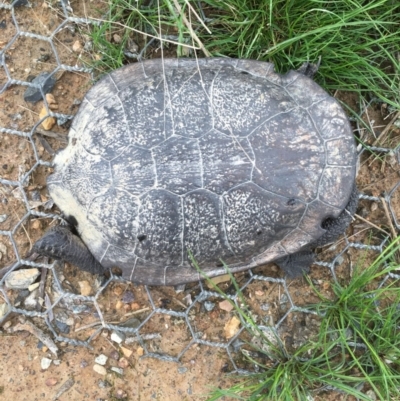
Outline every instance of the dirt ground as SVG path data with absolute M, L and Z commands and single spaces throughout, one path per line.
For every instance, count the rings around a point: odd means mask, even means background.
M 50 304 L 53 308 L 54 318 L 50 324 L 58 335 L 73 340 L 90 341 L 90 348 L 74 345 L 62 340 L 55 343 L 60 348 L 56 355 L 34 335 L 26 330 L 16 331 L 15 328 L 26 323 L 18 313 L 10 316 L 1 329 L 0 354 L 0 399 L 24 401 L 55 399 L 64 383 L 71 383 L 58 398 L 64 400 L 203 400 L 210 389 L 232 384 L 234 380 L 225 374 L 236 368 L 251 369 L 239 352 L 232 351 L 232 360 L 223 346 L 228 342 L 225 328 L 235 313 L 225 310 L 216 296 L 206 300 L 215 306 L 207 308 L 204 301 L 195 301 L 200 291 L 198 284 L 188 285 L 182 293 L 168 287 L 147 288 L 114 281 L 97 293 L 102 283 L 92 276 L 71 266 L 55 269 L 62 288 L 57 288 L 51 273 L 42 278 Z M 53 171 L 48 164 L 56 151 L 64 146 L 70 123 L 50 128 L 57 138 L 39 135 L 44 130 L 39 126 L 32 138 L 15 135 L 13 131 L 30 132 L 40 120 L 39 115 L 44 102 L 31 103 L 24 101 L 25 86 L 15 83 L 0 94 L 0 127 L 9 130 L 0 134 L 0 177 L 9 181 L 9 185 L 0 184 L 0 268 L 10 265 L 27 254 L 33 244 L 47 228 L 58 223 L 57 219 L 40 216 L 38 212 L 57 214 L 57 208 L 51 204 L 46 188 L 46 177 Z M 277 325 L 288 349 L 298 346 L 318 330 L 318 321 L 312 315 L 290 311 L 291 303 L 301 308 L 318 300 L 305 279 L 282 282 L 255 280 L 246 285 L 250 278 L 249 272 L 236 275 L 252 314 L 260 324 Z M 27 81 L 44 71 L 53 71 L 58 65 L 83 66 L 83 59 L 89 56 L 85 49 L 87 38 L 76 30 L 69 23 L 53 37 L 52 43 L 20 35 L 5 52 L 8 71 L 13 79 Z M 346 233 L 350 242 L 378 245 L 395 231 L 390 206 L 400 222 L 400 187 L 390 198 L 390 205 L 385 201 L 361 200 L 355 220 Z M 361 154 L 357 185 L 362 193 L 376 197 L 386 194 L 400 181 L 400 167 L 395 153 Z M 60 70 L 55 73 L 56 83 L 52 91 L 57 107 L 52 111 L 72 116 L 77 112 L 80 101 L 91 84 L 91 76 L 86 73 Z M 395 115 L 384 104 L 371 104 L 362 117 L 374 131 L 377 139 L 365 129 L 358 133 L 363 143 L 393 149 L 400 143 L 400 129 L 389 123 Z M 15 17 L 20 30 L 47 36 L 64 20 L 59 10 L 41 2 L 33 2 L 31 7 L 22 6 L 15 9 Z M 337 243 L 318 251 L 318 260 L 330 262 L 341 253 L 335 272 L 339 281 L 346 282 L 352 273 L 352 269 L 362 256 L 363 264 L 371 261 L 378 254 L 350 248 L 342 253 L 346 242 L 341 238 Z M 143 342 L 123 342 L 122 347 L 111 338 L 112 330 L 100 328 L 100 316 L 109 324 L 117 325 L 124 321 L 131 328 L 139 327 Z M 6 48 L 17 32 L 10 10 L 0 9 L 0 50 Z M 313 265 L 310 275 L 313 284 L 326 296 L 332 296 L 332 275 L 326 267 Z M 26 295 L 15 290 L 3 290 L 12 303 L 34 314 L 43 310 L 38 304 L 32 309 L 23 306 Z M 272 264 L 253 271 L 279 280 L 284 275 Z M 92 2 L 71 3 L 80 17 L 94 12 Z M 53 336 L 42 317 L 28 317 L 36 326 Z M 108 357 L 104 370 L 94 371 L 95 360 L 101 353 Z M 96 300 L 69 300 L 65 293 L 96 296 Z M 179 357 L 179 362 L 165 361 L 145 356 L 152 353 L 167 355 L 171 359 Z M 359 108 L 351 94 L 338 94 L 340 98 L 351 106 Z M 340 394 L 329 393 L 320 398 L 329 401 L 345 399 Z M 0 89 L 9 82 L 6 73 L 0 65 Z M 227 280 L 219 285 L 229 295 L 236 291 Z M 220 347 L 195 343 L 194 337 L 202 339 Z M 25 176 L 23 191 L 12 182 L 19 181 Z M 43 358 L 51 359 L 51 366 L 42 368 Z M 3 233 L 13 231 L 14 243 Z M 155 307 L 168 313 L 153 313 Z M 54 321 L 65 323 L 58 327 Z M 112 368 L 124 369 L 116 373 Z

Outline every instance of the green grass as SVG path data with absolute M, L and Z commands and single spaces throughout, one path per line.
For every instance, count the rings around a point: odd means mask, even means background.
M 116 68 L 127 62 L 124 52 L 128 39 L 134 40 L 143 49 L 152 37 L 162 37 L 164 56 L 193 56 L 195 47 L 198 57 L 204 57 L 201 47 L 211 56 L 258 59 L 273 62 L 280 73 L 299 66 L 305 61 L 315 62 L 321 57 L 321 66 L 316 78 L 323 87 L 331 91 L 340 90 L 353 91 L 367 98 L 377 98 L 395 107 L 400 108 L 400 2 L 392 0 L 333 0 L 329 1 L 315 0 L 203 0 L 199 9 L 199 2 L 183 0 L 111 0 L 109 6 L 109 11 L 104 23 L 94 29 L 91 33 L 96 52 L 102 57 L 94 64 L 105 72 Z M 155 40 L 142 54 L 143 58 L 161 57 L 159 40 Z M 121 43 L 115 43 L 112 38 L 115 33 L 121 36 Z
M 278 337 L 276 343 L 272 343 L 247 312 L 246 303 L 233 277 L 231 279 L 238 291 L 241 307 L 235 305 L 235 311 L 242 319 L 251 335 L 256 334 L 265 346 L 256 346 L 249 342 L 247 347 L 257 352 L 258 358 L 248 358 L 250 364 L 258 366 L 258 372 L 239 379 L 238 383 L 227 389 L 215 389 L 206 401 L 214 401 L 226 396 L 234 399 L 250 401 L 270 400 L 279 401 L 308 401 L 310 395 L 322 388 L 333 388 L 364 401 L 372 399 L 365 392 L 372 389 L 378 399 L 383 401 L 400 399 L 400 295 L 398 280 L 391 279 L 386 281 L 384 286 L 380 286 L 384 279 L 399 266 L 395 261 L 395 255 L 400 249 L 400 236 L 372 263 L 366 268 L 361 261 L 350 281 L 346 284 L 334 283 L 334 299 L 327 299 L 314 288 L 320 298 L 320 302 L 307 308 L 318 312 L 321 317 L 320 334 L 290 354 Z M 214 289 L 223 295 L 222 291 L 214 285 Z M 266 366 L 265 361 L 271 362 Z

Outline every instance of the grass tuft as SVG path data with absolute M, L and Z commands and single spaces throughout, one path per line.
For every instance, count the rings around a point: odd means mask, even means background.
M 326 298 L 314 288 L 320 299 L 318 303 L 307 308 L 316 311 L 321 318 L 320 330 L 318 335 L 291 353 L 287 351 L 278 336 L 273 340 L 260 328 L 247 311 L 247 305 L 232 274 L 231 279 L 236 288 L 240 302 L 234 303 L 235 313 L 239 315 L 250 334 L 259 338 L 258 344 L 248 342 L 246 356 L 249 364 L 257 368 L 257 372 L 240 378 L 238 383 L 227 389 L 215 389 L 206 401 L 215 401 L 227 396 L 233 399 L 252 401 L 270 400 L 285 401 L 308 401 L 312 399 L 312 395 L 323 390 L 334 389 L 362 400 L 371 400 L 366 390 L 372 390 L 378 400 L 394 400 L 400 398 L 400 300 L 399 281 L 396 276 L 392 279 L 386 279 L 399 268 L 395 261 L 395 255 L 400 248 L 400 236 L 372 263 L 365 268 L 361 264 L 349 282 L 345 285 L 336 282 L 333 288 L 335 296 L 333 300 Z M 223 292 L 214 284 L 213 288 L 223 296 Z
M 141 58 L 161 57 L 161 42 L 166 57 L 177 56 L 194 56 L 194 50 L 200 56 L 207 55 L 272 61 L 280 73 L 298 67 L 305 61 L 316 62 L 321 57 L 321 64 L 317 79 L 322 86 L 331 91 L 340 90 L 356 92 L 365 98 L 376 98 L 400 109 L 400 4 L 395 0 L 338 0 L 334 1 L 312 0 L 297 1 L 293 0 L 205 0 L 201 1 L 175 0 L 111 0 L 104 23 L 92 30 L 92 37 L 96 52 L 102 57 L 94 64 L 106 71 L 117 68 L 127 62 L 126 49 L 128 40 L 136 41 L 142 51 Z M 123 40 L 117 44 L 113 39 L 113 33 L 119 34 Z

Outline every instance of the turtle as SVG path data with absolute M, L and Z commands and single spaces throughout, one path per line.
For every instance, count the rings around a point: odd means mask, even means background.
M 56 259 L 61 259 L 94 274 L 102 274 L 113 268 L 118 268 L 123 278 L 139 284 L 156 285 L 177 285 L 227 273 L 226 269 L 233 273 L 274 262 L 291 278 L 308 272 L 313 261 L 315 248 L 331 242 L 344 232 L 356 211 L 358 195 L 355 183 L 357 157 L 354 137 L 347 116 L 338 102 L 309 77 L 308 67 L 282 74 L 275 72 L 273 64 L 263 61 L 221 58 L 189 59 L 155 59 L 129 64 L 105 76 L 88 91 L 73 121 L 68 136 L 68 145 L 54 157 L 54 172 L 47 178 L 47 188 L 68 223 L 51 228 L 35 244 L 32 251 Z

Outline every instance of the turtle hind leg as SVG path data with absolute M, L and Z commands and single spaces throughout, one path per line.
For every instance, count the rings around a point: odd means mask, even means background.
M 303 250 L 286 256 L 278 259 L 274 261 L 285 273 L 287 277 L 292 278 L 296 278 L 308 273 L 310 269 L 310 265 L 314 262 L 314 253 L 310 250 Z
M 70 228 L 58 226 L 47 231 L 34 245 L 30 253 L 36 252 L 40 255 L 46 256 L 58 260 L 63 260 L 93 274 L 100 274 L 104 273 L 106 269 L 97 261 L 80 238 L 72 232 Z

